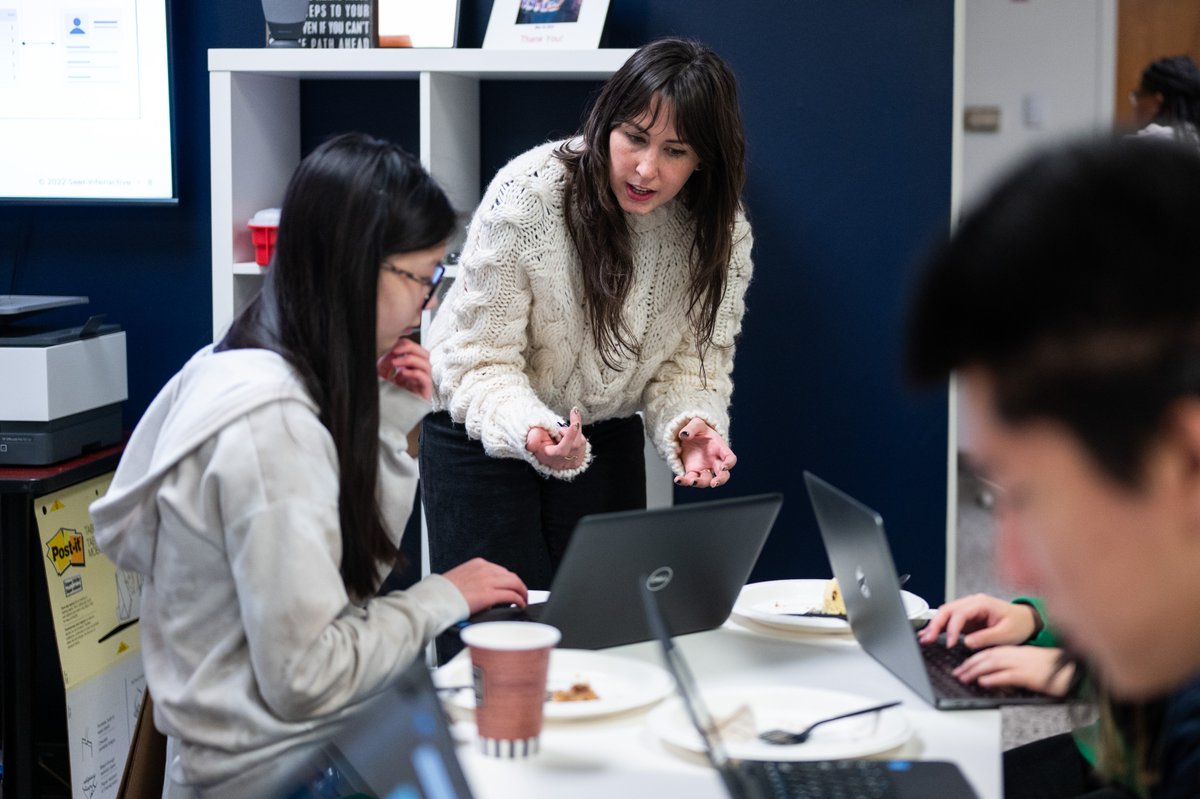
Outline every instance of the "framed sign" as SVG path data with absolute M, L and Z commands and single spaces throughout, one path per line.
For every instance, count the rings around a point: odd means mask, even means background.
M 594 49 L 598 47 L 610 0 L 495 0 L 482 47 L 490 49 Z
M 367 48 L 372 47 L 371 4 L 362 0 L 309 0 L 308 12 L 299 41 L 300 46 L 306 48 Z
M 376 17 L 377 45 L 381 47 L 447 48 L 456 47 L 459 10 L 459 0 L 377 0 Z

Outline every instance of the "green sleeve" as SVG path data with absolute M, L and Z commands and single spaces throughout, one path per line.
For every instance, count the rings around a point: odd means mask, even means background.
M 1042 599 L 1034 597 L 1019 597 L 1013 600 L 1013 604 L 1024 604 L 1032 607 L 1042 620 L 1041 629 L 1026 643 L 1037 646 L 1052 647 L 1060 646 L 1056 635 L 1049 623 Z

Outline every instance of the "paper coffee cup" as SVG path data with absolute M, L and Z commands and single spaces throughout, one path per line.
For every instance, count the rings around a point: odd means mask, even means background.
M 485 622 L 467 626 L 461 633 L 461 640 L 469 647 L 475 693 L 475 715 L 480 749 L 484 754 L 507 758 L 527 757 L 538 752 L 542 724 L 550 653 L 561 637 L 559 630 L 549 625 L 531 622 Z

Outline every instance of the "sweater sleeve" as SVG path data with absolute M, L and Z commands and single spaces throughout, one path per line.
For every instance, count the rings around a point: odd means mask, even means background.
M 408 452 L 408 434 L 428 412 L 430 405 L 426 400 L 388 381 L 380 380 L 380 433 L 378 478 L 380 511 L 384 523 L 394 541 L 399 543 L 415 502 L 418 470 L 416 461 Z
M 465 600 L 446 578 L 431 576 L 409 589 L 355 604 L 347 594 L 339 570 L 342 549 L 338 505 L 339 494 L 334 443 L 315 415 L 298 403 L 276 403 L 253 412 L 221 434 L 208 473 L 219 480 L 225 544 L 257 687 L 268 707 L 283 720 L 298 721 L 337 711 L 371 694 L 403 670 L 431 638 L 468 613 Z M 415 469 L 406 480 L 393 481 L 391 489 L 406 483 L 410 495 L 415 486 Z
M 481 442 L 488 456 L 523 459 L 543 474 L 569 479 L 582 472 L 590 460 L 590 448 L 580 468 L 557 472 L 543 465 L 525 447 L 528 431 L 539 426 L 554 434 L 561 418 L 540 399 L 526 376 L 527 327 L 533 298 L 526 265 L 543 253 L 539 232 L 547 228 L 549 218 L 561 218 L 560 201 L 552 195 L 556 187 L 517 177 L 498 186 L 475 216 L 453 288 L 453 329 L 444 329 L 452 322 L 440 314 L 435 317 L 430 348 L 434 385 L 452 419 L 464 425 L 468 436 Z
M 1018 597 L 1013 600 L 1013 604 L 1024 604 L 1033 608 L 1042 621 L 1041 627 L 1027 643 L 1031 645 L 1047 647 L 1056 647 L 1060 646 L 1057 635 L 1050 625 L 1043 600 L 1036 597 Z
M 740 330 L 745 307 L 745 295 L 752 276 L 751 254 L 753 239 L 748 222 L 740 214 L 734 229 L 734 237 L 725 293 L 718 308 L 712 343 L 701 362 L 695 338 L 690 332 L 684 335 L 677 351 L 662 364 L 643 392 L 642 401 L 651 440 L 675 474 L 683 474 L 683 467 L 679 455 L 678 433 L 692 418 L 701 417 L 731 444 L 729 433 L 729 408 L 733 387 L 731 376 L 734 360 L 736 338 Z

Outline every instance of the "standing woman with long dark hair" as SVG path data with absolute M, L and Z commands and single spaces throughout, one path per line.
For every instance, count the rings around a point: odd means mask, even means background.
M 751 272 L 751 233 L 741 204 L 745 147 L 734 74 L 720 56 L 696 42 L 666 38 L 643 46 L 605 83 L 578 137 L 541 145 L 514 159 L 495 176 L 470 225 L 458 277 L 433 321 L 428 343 L 433 368 L 435 412 L 421 426 L 422 493 L 433 567 L 480 555 L 515 570 L 530 587 L 547 588 L 576 521 L 585 514 L 645 507 L 644 429 L 683 487 L 712 488 L 726 483 L 736 459 L 728 444 L 733 358 Z
M 168 736 L 167 796 L 263 796 L 273 774 L 286 775 L 304 747 L 405 669 L 428 641 L 462 617 L 500 602 L 524 603 L 525 589 L 513 573 L 479 559 L 429 577 L 405 592 L 375 593 L 400 555 L 398 545 L 416 493 L 416 462 L 407 454 L 407 434 L 427 411 L 431 385 L 427 353 L 407 338 L 441 275 L 440 261 L 456 218 L 442 191 L 411 156 L 389 143 L 350 133 L 321 145 L 298 166 L 283 200 L 277 250 L 261 292 L 236 319 L 222 342 L 199 351 L 159 393 L 134 432 L 106 496 L 90 507 L 99 544 L 121 567 L 144 575 L 141 614 L 143 656 L 157 728 Z

